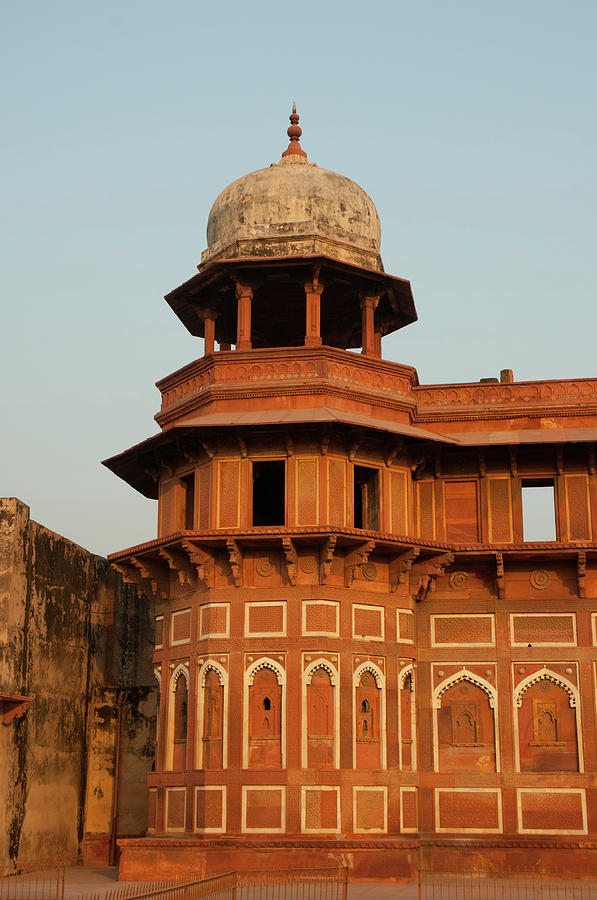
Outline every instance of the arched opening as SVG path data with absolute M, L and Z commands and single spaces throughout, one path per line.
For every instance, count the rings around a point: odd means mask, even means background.
M 177 678 L 173 694 L 174 709 L 173 724 L 173 743 L 172 766 L 174 770 L 184 771 L 186 767 L 187 757 L 188 715 L 188 687 L 186 677 L 181 672 Z
M 440 707 L 437 711 L 438 751 L 439 771 L 484 772 L 496 772 L 494 711 L 491 707 L 488 694 L 479 686 L 465 679 L 460 681 L 449 688 L 443 693 Z
M 249 766 L 260 768 L 281 767 L 281 687 L 278 683 L 276 672 L 269 668 L 262 668 L 256 672 L 252 684 L 249 688 Z
M 520 770 L 524 772 L 564 772 L 579 771 L 578 743 L 576 709 L 570 705 L 571 699 L 569 694 L 564 688 L 547 677 L 542 677 L 524 691 L 518 713 L 519 750 Z
M 202 763 L 204 769 L 218 769 L 223 767 L 223 723 L 224 689 L 217 672 L 213 669 L 209 669 L 205 676 L 203 691 L 203 733 L 202 742 L 203 746 Z
M 310 681 L 307 686 L 307 766 L 315 768 L 332 768 L 334 764 L 334 689 L 329 672 L 322 666 L 313 670 Z
M 380 769 L 382 765 L 381 756 L 380 721 L 381 707 L 381 690 L 373 673 L 365 670 L 361 675 L 356 690 L 356 707 L 357 711 L 356 734 L 356 769 Z

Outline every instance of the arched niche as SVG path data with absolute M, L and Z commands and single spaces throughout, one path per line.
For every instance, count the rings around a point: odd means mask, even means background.
M 582 745 L 579 739 L 581 732 L 579 695 L 577 687 L 561 675 L 544 667 L 519 682 L 514 693 L 514 712 L 516 739 L 516 759 L 517 769 L 522 772 L 576 772 L 583 771 Z

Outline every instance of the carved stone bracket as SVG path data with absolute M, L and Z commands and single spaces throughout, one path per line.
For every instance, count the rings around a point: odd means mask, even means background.
M 330 535 L 323 546 L 320 555 L 320 580 L 322 584 L 326 584 L 332 567 L 332 562 L 337 540 L 337 535 Z
M 510 464 L 511 476 L 516 477 L 518 473 L 518 464 L 516 448 L 510 445 L 509 450 Z
M 290 537 L 283 537 L 282 543 L 286 561 L 287 573 L 291 585 L 296 586 L 298 570 L 298 558 L 295 546 Z
M 204 435 L 200 439 L 201 444 L 205 452 L 210 459 L 214 458 L 216 454 L 216 449 L 215 445 L 208 440 Z
M 420 551 L 419 547 L 414 547 L 393 558 L 390 563 L 389 569 L 390 591 L 395 592 L 399 585 L 404 584 L 407 580 L 413 563 L 419 555 Z
M 595 449 L 595 445 L 589 444 L 587 447 L 587 452 L 588 470 L 590 475 L 595 475 L 597 471 L 597 463 Z
M 503 600 L 505 596 L 505 580 L 503 556 L 502 552 L 496 552 L 496 578 L 498 598 Z
M 243 431 L 241 429 L 237 429 L 236 434 L 239 445 L 241 459 L 247 458 L 248 454 L 248 450 L 247 445 Z
M 237 543 L 233 538 L 229 538 L 226 542 L 233 579 L 236 587 L 240 587 L 242 585 L 243 577 L 243 559 L 242 554 Z
M 193 567 L 186 554 L 171 548 L 161 548 L 157 550 L 161 558 L 165 560 L 168 565 L 169 569 L 176 573 L 180 585 L 192 584 L 194 577 Z
M 4 725 L 9 725 L 13 720 L 22 718 L 25 714 L 33 698 L 19 695 L 12 695 L 5 693 L 0 693 L 0 719 Z
M 392 444 L 388 452 L 385 457 L 385 466 L 390 467 L 398 456 L 402 456 L 404 449 L 404 439 L 398 438 Z
M 213 557 L 196 544 L 186 540 L 182 540 L 182 546 L 186 553 L 190 562 L 196 569 L 198 581 L 203 583 L 208 588 L 213 587 Z
M 131 557 L 130 562 L 138 571 L 141 580 L 147 582 L 150 586 L 152 594 L 157 598 L 167 599 L 168 595 L 168 580 L 166 567 L 162 564 L 156 561 L 138 557 Z
M 324 425 L 321 435 L 321 455 L 324 456 L 326 455 L 328 451 L 331 438 L 331 431 L 328 426 Z
M 581 599 L 586 599 L 586 551 L 580 550 L 577 556 L 577 571 L 578 593 Z
M 352 462 L 355 458 L 358 451 L 362 444 L 365 437 L 365 429 L 359 427 L 354 435 L 348 452 L 348 459 Z
M 411 453 L 410 462 L 409 462 L 413 477 L 415 479 L 421 478 L 426 472 L 433 458 L 433 451 L 428 447 L 423 446 Z
M 562 444 L 558 444 L 555 449 L 556 451 L 556 470 L 558 475 L 564 475 L 564 449 Z
M 444 574 L 446 568 L 454 561 L 454 556 L 452 552 L 446 552 L 424 561 L 421 565 L 425 567 L 424 573 L 421 576 L 419 585 L 415 594 L 415 598 L 416 602 L 421 602 L 426 599 L 430 591 L 434 591 L 438 578 Z
M 375 548 L 375 541 L 367 541 L 351 550 L 346 554 L 345 561 L 345 583 L 346 587 L 350 587 L 362 566 L 368 562 L 370 555 Z

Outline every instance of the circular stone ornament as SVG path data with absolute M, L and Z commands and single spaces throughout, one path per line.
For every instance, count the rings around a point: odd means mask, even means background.
M 469 581 L 469 577 L 467 573 L 463 571 L 457 571 L 450 574 L 449 579 L 449 585 L 452 590 L 459 591 L 465 590 Z
M 375 581 L 377 577 L 377 566 L 373 563 L 365 563 L 362 567 L 362 574 L 364 579 L 368 581 Z
M 256 570 L 258 574 L 262 577 L 270 577 L 275 571 L 275 567 L 269 557 L 258 560 L 256 564 Z
M 300 570 L 305 574 L 314 574 L 317 569 L 317 560 L 313 557 L 304 557 L 300 559 L 299 566 Z
M 547 588 L 550 583 L 550 574 L 545 570 L 536 569 L 530 573 L 529 580 L 532 587 L 537 590 L 543 590 Z

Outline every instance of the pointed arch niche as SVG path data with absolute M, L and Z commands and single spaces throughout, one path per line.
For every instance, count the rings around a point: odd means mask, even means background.
M 500 772 L 497 692 L 493 685 L 480 676 L 463 667 L 436 686 L 432 696 L 434 743 L 434 767 L 437 772 Z
M 168 730 L 167 753 L 167 770 L 185 771 L 187 764 L 188 729 L 189 679 L 189 670 L 185 665 L 179 664 L 173 671 L 170 679 L 168 703 Z
M 286 763 L 286 708 L 286 678 L 284 669 L 276 662 L 268 657 L 262 657 L 254 662 L 245 673 L 243 737 L 243 764 L 245 768 L 284 768 Z
M 365 661 L 353 672 L 353 768 L 361 770 L 378 770 L 387 768 L 386 742 L 385 677 L 380 668 L 370 661 Z
M 515 740 L 515 761 L 517 772 L 584 772 L 584 764 L 581 734 L 580 702 L 578 688 L 562 675 L 545 666 L 522 680 L 516 687 L 513 695 Z
M 221 769 L 227 767 L 228 721 L 228 675 L 225 669 L 215 661 L 208 659 L 203 664 L 198 673 L 198 687 L 197 744 L 196 753 L 197 767 L 204 769 Z
M 303 672 L 302 687 L 302 764 L 304 768 L 340 768 L 340 750 L 339 743 L 340 726 L 338 692 L 339 679 L 337 669 L 328 659 L 320 658 L 310 663 Z
M 399 677 L 399 766 L 402 771 L 415 771 L 417 767 L 416 720 L 415 681 L 414 664 L 409 664 L 400 670 Z

